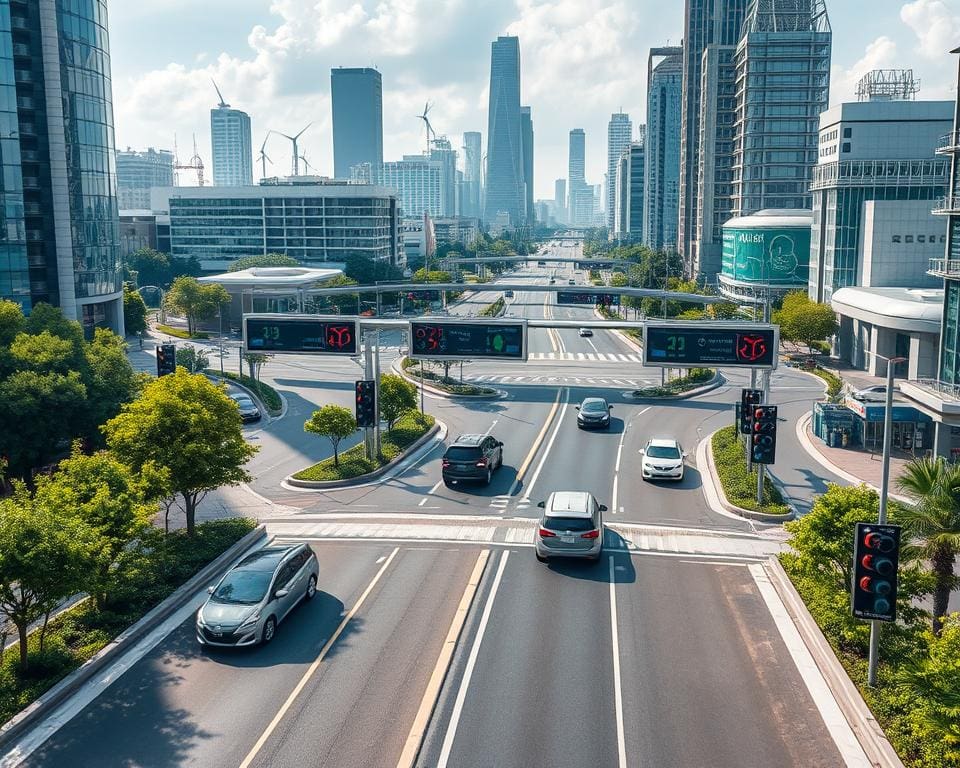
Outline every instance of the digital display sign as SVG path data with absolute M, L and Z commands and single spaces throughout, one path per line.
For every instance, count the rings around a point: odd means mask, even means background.
M 527 357 L 526 340 L 526 323 L 522 321 L 486 321 L 472 320 L 450 321 L 427 321 L 415 320 L 409 324 L 410 357 L 420 359 L 450 360 L 471 359 L 491 359 L 525 361 Z
M 243 321 L 243 338 L 245 352 L 293 353 L 354 356 L 359 354 L 359 327 L 357 321 L 331 317 L 278 315 L 245 315 Z
M 572 291 L 559 291 L 557 294 L 557 303 L 563 305 L 586 305 L 591 306 L 600 304 L 608 306 L 618 306 L 620 303 L 620 294 L 598 293 L 592 293 Z
M 697 324 L 680 324 L 646 325 L 644 331 L 644 365 L 660 367 L 723 367 L 776 368 L 779 342 L 779 327 L 767 325 L 733 327 L 720 326 L 714 323 L 709 325 Z

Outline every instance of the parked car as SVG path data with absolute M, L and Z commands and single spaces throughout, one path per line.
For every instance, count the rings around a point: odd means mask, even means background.
M 589 328 L 583 327 L 585 328 L 580 328 L 578 332 L 580 337 L 593 337 L 593 330 Z
M 229 395 L 237 403 L 240 413 L 241 419 L 243 423 L 259 421 L 261 418 L 261 413 L 258 408 L 249 396 L 244 393 Z
M 197 612 L 196 631 L 198 641 L 204 646 L 237 647 L 269 642 L 274 638 L 277 627 L 299 602 L 312 599 L 316 592 L 319 574 L 317 556 L 307 544 L 277 546 L 268 546 L 246 556 L 215 585 L 209 588 L 210 596 Z
M 604 398 L 594 397 L 588 397 L 583 400 L 580 405 L 576 406 L 578 413 L 577 420 L 578 428 L 599 428 L 608 429 L 610 424 L 610 412 L 612 408 Z
M 447 449 L 442 459 L 442 481 L 448 485 L 465 480 L 491 482 L 495 470 L 503 465 L 503 443 L 490 435 L 466 434 L 458 437 Z
M 854 399 L 865 402 L 886 402 L 887 388 L 885 385 L 877 385 L 854 391 L 851 395 Z
M 649 440 L 642 451 L 641 468 L 641 476 L 643 480 L 664 479 L 670 479 L 682 481 L 684 473 L 684 460 L 686 456 L 677 440 L 670 438 L 655 438 Z
M 591 493 L 580 491 L 552 492 L 546 501 L 541 501 L 538 505 L 542 510 L 535 542 L 536 557 L 542 563 L 554 556 L 585 558 L 595 561 L 601 557 L 603 546 L 603 526 L 602 513 L 608 510 L 606 506 L 599 504 Z

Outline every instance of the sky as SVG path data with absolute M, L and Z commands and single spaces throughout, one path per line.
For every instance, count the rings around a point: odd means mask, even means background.
M 429 99 L 432 127 L 460 148 L 464 131 L 481 130 L 486 148 L 490 44 L 500 34 L 516 35 L 520 38 L 522 103 L 531 106 L 535 133 L 535 198 L 553 198 L 554 179 L 567 176 L 567 136 L 572 127 L 586 131 L 588 183 L 601 183 L 606 169 L 606 131 L 611 112 L 629 112 L 635 128 L 644 121 L 648 48 L 681 42 L 683 0 L 202 0 L 114 0 L 109 4 L 116 147 L 173 149 L 175 138 L 182 159 L 190 157 L 194 138 L 210 173 L 209 109 L 219 102 L 210 79 L 215 79 L 228 103 L 251 114 L 255 155 L 269 128 L 292 135 L 312 121 L 299 146 L 318 175 L 333 175 L 329 69 L 338 66 L 375 66 L 383 75 L 384 160 L 424 151 L 424 125 L 417 117 Z M 871 68 L 911 68 L 921 80 L 921 99 L 955 99 L 957 63 L 947 52 L 960 44 L 960 0 L 826 0 L 833 33 L 831 104 L 854 100 L 856 81 Z M 273 134 L 266 145 L 267 175 L 288 175 L 292 156 L 289 142 Z

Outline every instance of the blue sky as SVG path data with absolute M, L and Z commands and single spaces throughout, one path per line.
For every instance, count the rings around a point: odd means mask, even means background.
M 269 127 L 289 134 L 316 120 L 299 144 L 320 174 L 333 174 L 328 73 L 333 66 L 376 66 L 384 76 L 384 159 L 419 152 L 424 144 L 422 125 L 416 118 L 427 98 L 434 103 L 431 118 L 438 133 L 448 135 L 457 148 L 463 130 L 485 130 L 490 42 L 500 33 L 520 36 L 523 102 L 532 106 L 535 133 L 536 197 L 553 197 L 553 179 L 565 176 L 567 134 L 572 127 L 585 128 L 587 139 L 587 178 L 592 183 L 601 183 L 606 163 L 606 126 L 610 113 L 623 108 L 637 125 L 645 120 L 646 56 L 650 47 L 681 41 L 684 4 L 679 0 L 208 0 L 113 0 L 109 6 L 117 147 L 172 147 L 175 132 L 182 155 L 189 156 L 194 134 L 202 157 L 209 162 L 209 109 L 217 102 L 210 79 L 216 78 L 228 102 L 251 113 L 256 151 Z M 955 98 L 956 60 L 945 52 L 960 45 L 960 0 L 826 0 L 833 30 L 832 103 L 851 100 L 858 77 L 873 68 L 913 68 L 922 80 L 921 98 Z M 267 173 L 288 173 L 291 152 L 286 142 L 272 137 L 266 151 L 276 163 Z

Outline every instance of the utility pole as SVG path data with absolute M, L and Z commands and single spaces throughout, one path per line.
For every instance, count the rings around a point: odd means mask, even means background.
M 364 348 L 364 378 L 369 381 L 374 379 L 373 354 L 373 349 L 370 340 L 370 333 L 368 332 L 363 334 Z M 370 460 L 375 460 L 376 456 L 373 431 L 368 426 L 364 430 L 364 440 L 366 457 Z M 376 397 L 376 385 L 375 387 L 375 399 Z
M 376 419 L 374 429 L 374 439 L 376 454 L 378 458 L 382 452 L 380 422 L 380 332 L 378 329 L 375 333 L 375 346 L 374 361 L 375 401 Z

